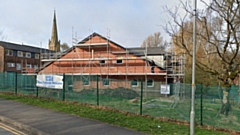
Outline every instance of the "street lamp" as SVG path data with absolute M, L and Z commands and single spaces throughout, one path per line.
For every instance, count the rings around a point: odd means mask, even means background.
M 195 133 L 195 113 L 194 109 L 195 93 L 195 87 L 196 89 L 195 82 L 195 73 L 196 57 L 196 8 L 197 2 L 198 1 L 194 0 L 193 4 L 194 8 L 194 12 L 193 25 L 193 52 L 192 67 L 192 96 L 191 105 L 190 120 L 190 135 L 194 135 Z

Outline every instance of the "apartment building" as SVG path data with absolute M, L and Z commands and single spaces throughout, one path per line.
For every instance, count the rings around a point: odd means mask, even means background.
M 47 49 L 36 47 L 28 45 L 19 44 L 1 41 L 0 42 L 0 72 L 8 72 L 27 73 L 34 73 L 36 69 L 38 69 L 39 68 L 41 64 L 40 59 L 40 53 L 42 52 L 46 52 L 51 53 L 49 52 L 54 52 Z

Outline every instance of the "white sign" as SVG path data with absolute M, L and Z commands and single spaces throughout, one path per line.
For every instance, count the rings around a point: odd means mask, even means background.
M 37 79 L 36 82 L 37 80 L 36 86 L 39 87 L 50 88 L 59 89 L 63 89 L 63 76 L 55 75 L 37 75 Z
M 163 94 L 170 94 L 170 85 L 161 85 L 160 89 L 160 93 Z

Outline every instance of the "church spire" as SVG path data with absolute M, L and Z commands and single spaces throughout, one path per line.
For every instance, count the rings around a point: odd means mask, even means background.
M 51 40 L 49 40 L 49 50 L 54 50 L 52 51 L 60 52 L 60 40 L 58 40 L 57 26 L 56 22 L 56 18 L 55 9 L 54 11 L 54 15 L 53 22 L 52 31 Z

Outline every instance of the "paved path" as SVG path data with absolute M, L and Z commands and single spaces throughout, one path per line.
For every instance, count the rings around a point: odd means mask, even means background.
M 85 135 L 145 135 L 142 133 L 134 131 L 124 128 L 116 126 L 89 119 L 54 111 L 41 108 L 20 103 L 8 100 L 2 99 L 0 97 L 0 120 L 8 123 L 18 127 L 18 128 L 23 129 L 27 131 L 32 134 L 43 135 L 80 135 L 78 134 Z

